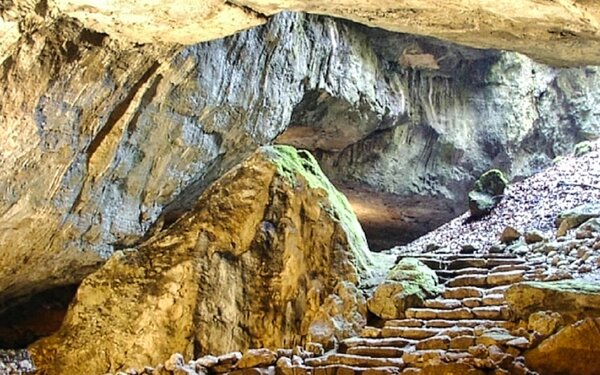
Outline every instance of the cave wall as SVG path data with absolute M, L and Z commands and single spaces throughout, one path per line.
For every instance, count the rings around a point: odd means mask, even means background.
M 374 111 L 394 117 L 403 110 L 402 96 L 394 82 L 381 81 L 384 71 L 375 54 L 368 50 L 366 38 L 331 19 L 293 14 L 276 16 L 268 25 L 226 39 L 187 47 L 172 48 L 126 44 L 86 29 L 70 19 L 62 19 L 39 28 L 24 37 L 2 66 L 1 131 L 6 144 L 1 155 L 0 185 L 2 189 L 0 243 L 4 253 L 0 261 L 0 289 L 3 302 L 34 289 L 80 280 L 117 249 L 132 246 L 157 222 L 171 222 L 198 196 L 206 185 L 238 162 L 258 145 L 268 143 L 286 127 L 294 107 L 306 90 L 324 90 L 353 104 L 359 97 L 367 101 Z M 348 74 L 350 67 L 364 78 L 358 81 Z
M 594 124 L 593 107 L 595 69 L 553 70 L 525 81 L 512 79 L 527 70 L 513 65 L 542 67 L 521 56 L 457 48 L 452 59 L 433 59 L 416 48 L 400 55 L 384 53 L 404 49 L 393 33 L 373 34 L 361 26 L 324 17 L 287 13 L 272 17 L 268 24 L 224 39 L 187 46 L 140 44 L 87 29 L 75 20 L 37 7 L 31 24 L 7 50 L 1 67 L 0 132 L 3 140 L 0 177 L 0 250 L 0 309 L 25 293 L 78 281 L 105 261 L 115 250 L 130 247 L 177 219 L 210 183 L 259 146 L 273 141 L 292 123 L 305 119 L 339 143 L 320 154 L 326 173 L 350 186 L 356 183 L 387 195 L 392 203 L 403 197 L 441 196 L 444 203 L 453 198 L 454 186 L 463 186 L 481 170 L 494 163 L 495 156 L 481 155 L 488 134 L 519 150 L 523 135 L 510 136 L 503 130 L 507 123 L 518 127 L 524 117 L 537 125 L 533 115 L 520 116 L 536 106 L 515 106 L 514 92 L 531 99 L 539 89 L 557 86 L 544 100 L 548 126 L 556 119 L 571 123 L 573 129 L 582 128 L 584 112 L 573 120 L 563 119 L 561 106 L 588 107 L 589 124 Z M 314 100 L 335 101 L 336 114 L 349 114 L 341 125 L 338 116 L 311 114 Z M 544 146 L 548 136 L 560 138 L 561 126 L 544 128 L 539 138 Z M 561 89 L 574 84 L 568 78 L 548 80 L 551 75 L 582 76 L 581 88 Z M 465 79 L 472 68 L 480 69 L 480 81 L 473 84 Z M 445 52 L 445 43 L 419 42 Z M 562 144 L 567 148 L 577 137 L 571 133 Z M 473 115 L 458 122 L 462 109 Z M 496 122 L 491 125 L 486 121 L 493 111 Z M 511 166 L 521 160 L 509 154 Z M 451 204 L 439 212 L 457 209 Z M 474 101 L 481 101 L 479 106 L 468 107 Z M 453 66 L 466 58 L 464 66 Z M 589 96 L 578 94 L 588 89 Z
M 362 137 L 353 137 L 346 128 L 361 129 L 354 123 L 367 124 L 371 121 L 364 106 L 354 112 L 345 108 L 340 110 L 339 99 L 323 95 L 316 97 L 310 92 L 295 109 L 289 127 L 277 140 L 317 151 L 322 167 L 352 201 L 368 236 L 372 249 L 383 249 L 413 240 L 463 212 L 467 206 L 467 192 L 476 178 L 487 169 L 500 168 L 513 180 L 528 176 L 550 165 L 555 157 L 571 152 L 576 142 L 597 137 L 600 132 L 600 114 L 597 110 L 600 70 L 594 67 L 562 69 L 545 66 L 519 54 L 490 50 L 479 50 L 442 42 L 432 39 L 388 32 L 353 24 L 349 26 L 368 37 L 370 47 L 386 67 L 385 79 L 396 81 L 404 95 L 405 116 L 393 123 L 389 123 Z M 341 138 L 350 142 L 340 146 Z
M 429 36 L 481 48 L 492 48 L 520 52 L 551 65 L 562 66 L 579 66 L 599 63 L 600 5 L 594 0 L 501 0 L 493 1 L 471 0 L 434 0 L 425 2 L 418 0 L 400 0 L 391 2 L 383 0 L 358 1 L 352 0 L 334 0 L 326 2 L 311 0 L 207 0 L 200 2 L 177 0 L 166 2 L 135 0 L 114 0 L 107 2 L 84 0 L 6 0 L 0 7 L 0 38 L 4 42 L 0 49 L 0 55 L 6 45 L 16 42 L 20 34 L 41 19 L 53 19 L 66 16 L 77 20 L 89 29 L 109 34 L 121 40 L 136 43 L 168 43 L 191 44 L 223 37 L 245 29 L 265 23 L 273 15 L 283 11 L 294 11 L 338 17 L 396 32 Z

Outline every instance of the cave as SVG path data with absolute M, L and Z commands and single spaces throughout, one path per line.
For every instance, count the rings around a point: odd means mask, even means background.
M 0 5 L 0 166 L 0 374 L 144 374 L 233 375 L 570 374 L 600 373 L 596 343 L 600 321 L 600 76 L 600 7 L 594 1 L 432 2 L 333 2 L 252 0 L 189 2 L 17 0 Z

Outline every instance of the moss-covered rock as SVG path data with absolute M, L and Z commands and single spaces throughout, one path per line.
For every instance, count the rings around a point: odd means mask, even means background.
M 564 318 L 566 323 L 572 323 L 586 317 L 600 317 L 600 285 L 588 282 L 575 280 L 563 280 L 552 282 L 526 282 L 520 283 L 509 288 L 505 294 L 506 301 L 517 317 L 523 319 L 528 319 L 529 315 L 538 311 L 552 311 L 560 313 Z
M 273 146 L 260 149 L 209 187 L 186 215 L 138 248 L 118 253 L 99 270 L 84 280 L 60 330 L 55 334 L 34 344 L 31 348 L 37 366 L 46 374 L 72 374 L 116 372 L 130 367 L 141 368 L 146 365 L 164 362 L 174 352 L 181 353 L 187 358 L 208 353 L 216 354 L 255 347 L 275 348 L 317 339 L 326 343 L 358 333 L 366 322 L 366 302 L 356 286 L 373 268 L 364 235 L 347 201 L 327 180 L 310 154 L 289 147 Z
M 392 319 L 404 317 L 404 312 L 407 308 L 423 306 L 423 299 L 437 295 L 440 291 L 438 284 L 438 278 L 434 271 L 417 259 L 413 258 L 403 258 L 399 263 L 390 270 L 385 281 L 377 287 L 373 295 L 368 301 L 367 305 L 369 310 L 377 316 L 383 319 Z
M 477 218 L 484 216 L 490 213 L 493 208 L 497 205 L 503 194 L 508 183 L 502 172 L 496 169 L 492 169 L 481 175 L 479 179 L 475 182 L 474 187 L 468 194 L 469 205 L 469 209 L 472 217 Z

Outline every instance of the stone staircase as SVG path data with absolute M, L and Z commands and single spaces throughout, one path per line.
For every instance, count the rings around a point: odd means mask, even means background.
M 303 366 L 290 367 L 293 375 L 318 374 L 375 374 L 462 373 L 525 374 L 532 373 L 524 366 L 520 353 L 531 345 L 526 330 L 519 331 L 516 323 L 511 322 L 511 309 L 505 304 L 504 293 L 512 284 L 526 280 L 536 280 L 543 271 L 519 257 L 505 254 L 430 254 L 414 256 L 435 271 L 445 288 L 439 297 L 425 300 L 423 307 L 406 309 L 405 318 L 378 322 L 377 327 L 367 326 L 360 336 L 347 339 L 341 342 L 336 353 L 305 359 Z

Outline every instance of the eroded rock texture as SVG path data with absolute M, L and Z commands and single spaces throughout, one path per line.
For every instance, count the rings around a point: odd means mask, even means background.
M 287 147 L 263 147 L 239 166 L 226 174 L 207 190 L 188 213 L 163 232 L 137 249 L 117 253 L 99 270 L 85 279 L 60 331 L 51 337 L 37 342 L 32 348 L 36 363 L 45 374 L 102 373 L 163 362 L 174 352 L 183 353 L 186 358 L 203 353 L 219 353 L 251 347 L 272 347 L 291 346 L 316 338 L 327 324 L 340 327 L 345 323 L 344 329 L 331 331 L 329 339 L 354 335 L 366 322 L 366 302 L 355 286 L 376 270 L 361 229 L 346 199 L 329 183 L 310 154 Z M 331 299 L 338 299 L 343 305 L 332 304 Z
M 160 48 L 123 45 L 64 20 L 52 24 L 20 43 L 18 49 L 3 64 L 2 131 L 5 142 L 2 155 L 1 185 L 3 194 L 0 245 L 5 253 L 0 261 L 0 288 L 3 301 L 33 289 L 81 279 L 117 248 L 131 246 L 139 241 L 163 212 L 163 220 L 170 223 L 198 196 L 206 185 L 238 162 L 258 145 L 267 143 L 286 127 L 294 105 L 301 101 L 304 91 L 320 89 L 354 104 L 361 98 L 376 113 L 388 113 L 393 118 L 402 104 L 395 85 L 378 80 L 384 73 L 374 54 L 366 49 L 367 41 L 331 20 L 318 20 L 298 15 L 284 15 L 268 27 L 250 31 L 233 38 L 173 51 Z M 347 75 L 347 66 L 364 69 L 359 82 Z
M 276 1 L 270 0 L 244 0 L 226 1 L 212 0 L 192 3 L 184 1 L 156 2 L 142 0 L 101 2 L 85 0 L 56 0 L 51 2 L 30 0 L 12 0 L 4 6 L 0 31 L 11 37 L 18 33 L 15 20 L 25 16 L 17 11 L 28 10 L 27 15 L 48 7 L 54 12 L 76 18 L 87 27 L 101 32 L 110 33 L 121 39 L 136 42 L 182 43 L 189 44 L 222 37 L 266 21 L 268 16 L 287 10 L 307 12 L 344 18 L 397 32 L 433 36 L 477 47 L 518 51 L 553 64 L 566 65 L 598 64 L 600 60 L 599 36 L 600 7 L 595 1 L 509 0 L 493 1 L 471 0 L 435 1 L 404 0 L 391 2 L 381 0 L 364 2 L 348 0 L 337 0 L 326 2 L 311 0 Z
M 526 175 L 581 139 L 597 133 L 596 95 L 597 71 L 593 69 L 554 70 L 518 55 L 461 48 L 434 41 L 404 36 L 321 17 L 296 14 L 277 14 L 267 25 L 223 40 L 183 47 L 133 44 L 86 28 L 54 7 L 18 2 L 3 10 L 3 18 L 13 20 L 22 34 L 8 44 L 1 69 L 0 124 L 3 141 L 0 177 L 0 250 L 0 307 L 10 305 L 21 295 L 40 289 L 80 281 L 117 250 L 137 245 L 152 233 L 173 222 L 184 213 L 208 185 L 258 147 L 276 140 L 316 148 L 327 174 L 340 183 L 353 202 L 369 198 L 355 207 L 370 233 L 381 238 L 394 234 L 390 242 L 381 241 L 376 247 L 382 248 L 412 238 L 403 232 L 428 230 L 464 207 L 459 199 L 476 176 L 495 165 L 511 171 L 511 175 Z M 415 220 L 420 214 L 437 220 Z

